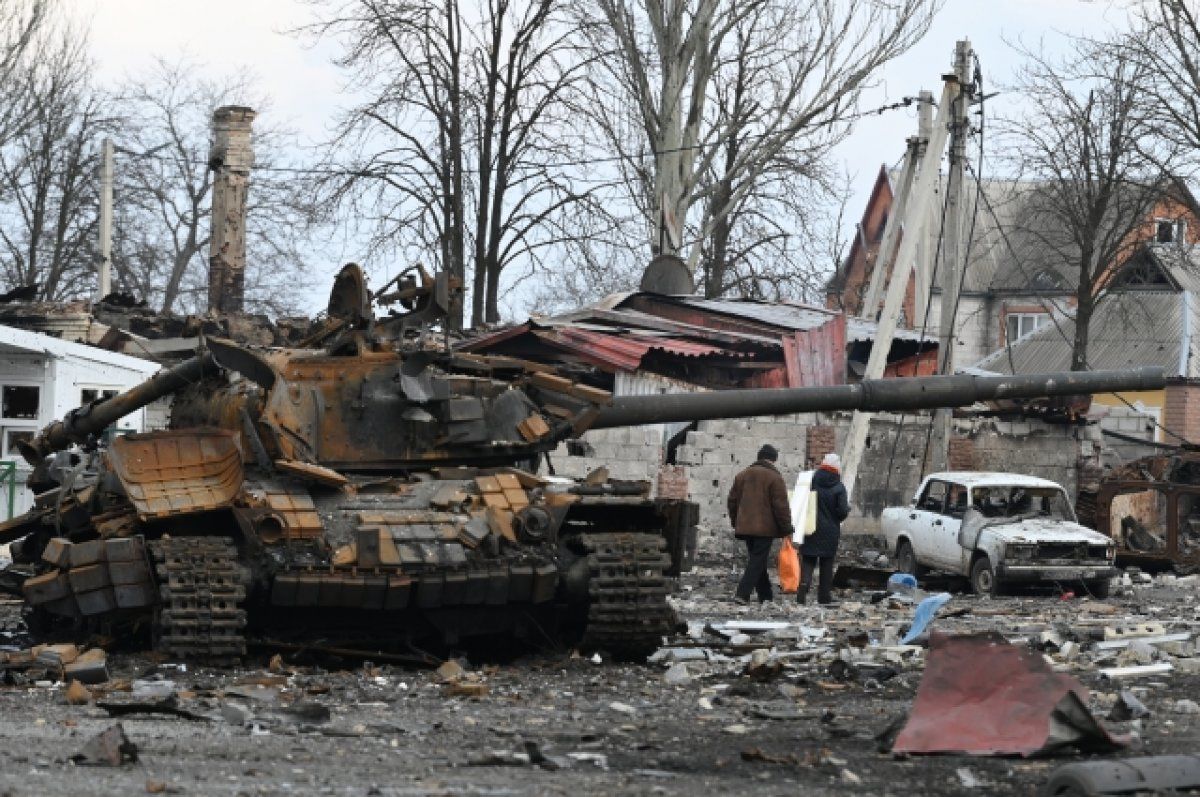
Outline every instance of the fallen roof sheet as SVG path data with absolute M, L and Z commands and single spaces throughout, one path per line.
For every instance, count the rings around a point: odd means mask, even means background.
M 963 753 L 974 755 L 1029 755 L 1051 753 L 1070 747 L 1093 751 L 1111 751 L 1124 746 L 1124 741 L 1113 738 L 1087 709 L 1088 691 L 1072 676 L 1053 671 L 1041 654 L 1010 644 L 997 633 L 952 636 L 932 633 L 928 658 L 911 712 L 892 749 L 897 754 Z

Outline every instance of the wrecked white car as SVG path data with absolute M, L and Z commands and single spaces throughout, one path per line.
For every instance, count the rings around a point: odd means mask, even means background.
M 895 553 L 897 568 L 919 577 L 930 569 L 968 577 L 977 594 L 998 594 L 1009 584 L 1036 582 L 1081 582 L 1094 597 L 1106 597 L 1114 569 L 1115 548 L 1112 539 L 1079 524 L 1065 490 L 1054 481 L 1008 473 L 972 472 L 942 472 L 926 477 L 910 506 L 885 508 L 881 522 L 889 549 Z

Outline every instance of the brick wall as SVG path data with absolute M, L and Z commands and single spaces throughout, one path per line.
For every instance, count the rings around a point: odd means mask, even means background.
M 1193 442 L 1200 442 L 1200 385 L 1188 384 L 1169 384 L 1165 392 L 1165 403 L 1163 415 L 1163 425 L 1169 431 Z
M 962 436 L 952 436 L 949 442 L 948 449 L 948 465 L 951 470 L 976 470 L 976 462 L 974 442 L 970 437 Z
M 808 466 L 813 467 L 821 463 L 825 455 L 836 451 L 837 433 L 836 427 L 823 425 L 815 425 L 808 427 L 806 434 L 806 453 Z
M 658 473 L 656 495 L 661 498 L 685 500 L 688 494 L 689 480 L 686 466 L 678 465 L 662 465 Z

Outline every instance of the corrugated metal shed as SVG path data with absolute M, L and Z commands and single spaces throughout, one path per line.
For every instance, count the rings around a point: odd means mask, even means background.
M 1088 364 L 1092 370 L 1118 369 L 1144 366 L 1162 366 L 1170 376 L 1193 376 L 1187 360 L 1198 327 L 1196 313 L 1200 304 L 1195 296 L 1185 292 L 1130 291 L 1111 294 L 1101 302 L 1093 316 L 1089 329 Z M 1043 327 L 984 358 L 973 368 L 1000 373 L 1037 373 L 1069 370 L 1075 331 L 1074 319 L 1068 317 Z

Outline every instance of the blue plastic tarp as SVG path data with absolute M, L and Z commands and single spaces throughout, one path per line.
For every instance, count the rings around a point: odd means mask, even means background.
M 940 608 L 951 599 L 951 594 L 943 592 L 928 597 L 921 601 L 917 606 L 912 625 L 905 637 L 901 640 L 901 644 L 908 644 L 920 636 L 927 628 Z

